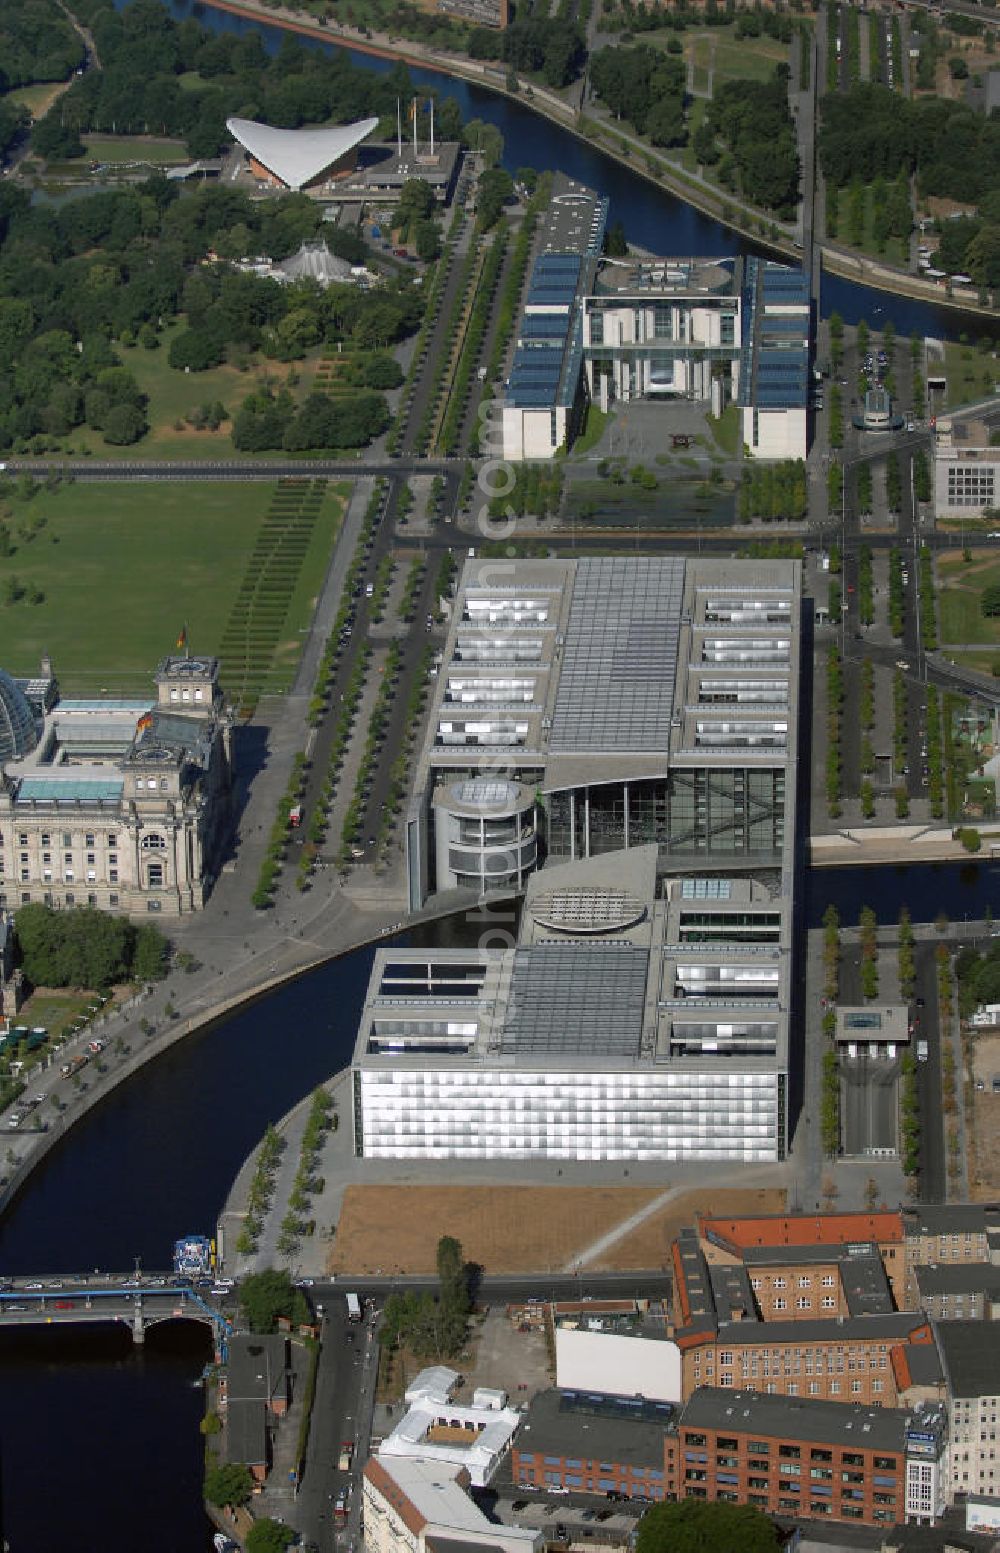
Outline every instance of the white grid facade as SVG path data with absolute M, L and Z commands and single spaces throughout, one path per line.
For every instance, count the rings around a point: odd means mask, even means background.
M 485 1068 L 463 1071 L 421 1068 L 359 1071 L 355 1121 L 361 1125 L 364 1157 L 429 1159 L 730 1160 L 767 1163 L 777 1159 L 778 1077 L 775 1073 L 689 1072 L 594 1072 Z

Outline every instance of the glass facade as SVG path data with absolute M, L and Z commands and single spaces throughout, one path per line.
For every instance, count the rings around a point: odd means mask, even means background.
M 655 842 L 663 852 L 739 854 L 769 856 L 782 849 L 785 817 L 785 772 L 782 768 L 737 767 L 724 769 L 676 769 L 662 778 L 560 791 L 546 795 L 547 849 L 549 857 L 585 857 Z

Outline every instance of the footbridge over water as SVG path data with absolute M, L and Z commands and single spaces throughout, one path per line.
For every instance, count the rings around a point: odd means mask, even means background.
M 172 1273 L 125 1276 L 102 1274 L 29 1277 L 3 1280 L 0 1290 L 0 1330 L 24 1326 L 51 1326 L 117 1322 L 130 1327 L 134 1342 L 143 1343 L 148 1327 L 171 1320 L 194 1320 L 212 1327 L 217 1348 L 224 1356 L 233 1325 L 222 1308 L 222 1296 Z

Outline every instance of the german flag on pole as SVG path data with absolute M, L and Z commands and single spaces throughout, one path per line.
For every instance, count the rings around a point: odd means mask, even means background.
M 186 622 L 182 628 L 175 645 L 177 650 L 182 650 L 186 648 L 188 632 Z

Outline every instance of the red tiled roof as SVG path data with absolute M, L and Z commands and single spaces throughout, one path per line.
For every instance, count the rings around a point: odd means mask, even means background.
M 902 1344 L 892 1345 L 890 1352 L 890 1359 L 897 1390 L 897 1392 L 902 1393 L 909 1389 L 913 1383 L 907 1356 L 906 1345 Z
M 699 1239 L 714 1237 L 737 1254 L 752 1247 L 803 1246 L 872 1241 L 879 1243 L 902 1242 L 904 1237 L 902 1217 L 898 1211 L 874 1213 L 844 1213 L 805 1215 L 771 1215 L 743 1218 L 698 1218 Z
M 691 1319 L 691 1312 L 686 1279 L 678 1241 L 675 1240 L 671 1247 L 671 1254 L 674 1272 L 674 1286 L 680 1300 L 682 1321 L 682 1325 L 687 1325 Z

